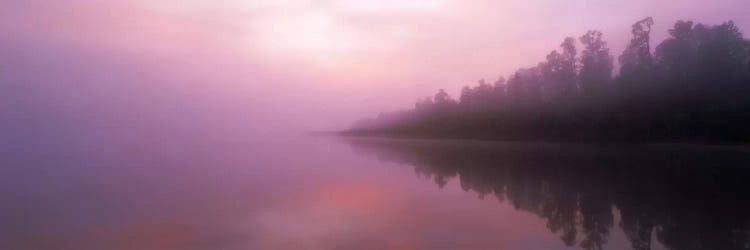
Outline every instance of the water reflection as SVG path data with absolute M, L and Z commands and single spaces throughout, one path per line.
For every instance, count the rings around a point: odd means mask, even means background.
M 308 249 L 312 250 L 349 249 L 581 249 L 748 249 L 748 193 L 745 182 L 750 175 L 744 168 L 750 153 L 727 148 L 709 149 L 685 147 L 598 147 L 408 140 L 351 139 L 273 137 L 269 138 L 202 140 L 119 141 L 115 143 L 30 145 L 0 152 L 0 250 L 99 250 L 103 249 L 182 250 Z M 430 180 L 415 178 L 412 168 Z
M 622 229 L 633 249 L 653 249 L 656 242 L 670 249 L 750 249 L 750 190 L 747 185 L 750 175 L 750 153 L 743 148 L 657 145 L 647 146 L 601 146 L 443 141 L 348 138 L 347 142 L 358 152 L 375 155 L 383 161 L 401 163 L 413 166 L 418 175 L 431 178 L 438 187 L 444 187 L 450 178 L 457 178 L 464 190 L 477 193 L 481 198 L 493 196 L 502 202 L 511 203 L 516 209 L 538 215 L 545 220 L 547 229 L 556 234 L 568 246 L 578 246 L 585 249 L 604 249 L 615 227 Z

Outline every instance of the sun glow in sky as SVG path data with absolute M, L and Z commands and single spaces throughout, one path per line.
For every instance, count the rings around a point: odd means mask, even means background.
M 228 21 L 237 33 L 244 33 L 246 37 L 245 46 L 266 56 L 276 58 L 283 57 L 304 61 L 312 65 L 338 70 L 365 58 L 371 60 L 386 53 L 398 53 L 398 50 L 408 46 L 409 34 L 419 26 L 407 20 L 431 19 L 445 17 L 450 9 L 449 0 L 419 0 L 413 1 L 379 0 L 339 0 L 323 1 L 301 0 L 228 0 L 207 2 L 194 0 L 184 1 L 165 1 L 143 1 L 138 4 L 150 10 L 171 15 L 192 17 L 199 16 L 216 20 Z M 215 27 L 221 29 L 227 27 Z
M 335 2 L 334 6 L 347 10 L 353 11 L 372 12 L 415 12 L 436 11 L 446 7 L 446 0 L 420 0 L 410 1 L 388 0 L 340 0 Z
M 310 1 L 291 0 L 271 3 L 263 3 L 248 1 L 247 10 L 274 9 L 263 13 L 251 20 L 252 39 L 267 56 L 295 57 L 321 67 L 332 69 L 346 69 L 349 64 L 355 63 L 363 58 L 372 58 L 385 53 L 392 53 L 406 44 L 410 31 L 409 25 L 401 23 L 397 24 L 367 24 L 374 16 L 393 15 L 437 15 L 446 8 L 446 2 L 441 0 L 403 1 L 385 0 L 381 1 L 369 0 L 342 0 L 317 3 Z M 360 25 L 368 25 L 371 27 L 357 27 Z
M 94 79 L 96 75 L 112 75 L 108 70 L 137 71 L 126 75 L 137 78 L 147 75 L 162 78 L 158 84 L 178 88 L 195 96 L 208 96 L 225 104 L 234 99 L 238 110 L 248 106 L 250 116 L 274 126 L 303 124 L 312 128 L 341 128 L 358 118 L 371 116 L 382 110 L 396 110 L 411 107 L 415 99 L 429 95 L 442 87 L 455 97 L 462 87 L 483 78 L 491 81 L 521 68 L 536 65 L 567 36 L 577 37 L 591 29 L 602 30 L 614 57 L 618 56 L 629 39 L 630 24 L 650 15 L 655 19 L 653 44 L 664 39 L 671 24 L 682 19 L 714 24 L 732 20 L 747 33 L 750 26 L 750 0 L 691 0 L 635 1 L 541 0 L 510 1 L 490 0 L 463 1 L 455 0 L 164 0 L 76 0 L 60 1 L 38 0 L 11 0 L 0 3 L 0 48 L 9 51 L 1 60 L 16 58 L 45 60 L 56 57 L 56 53 L 11 56 L 25 46 L 28 51 L 48 51 L 93 54 L 97 59 L 131 65 L 92 72 L 87 67 L 73 68 L 69 65 L 47 66 L 69 74 L 72 79 Z M 154 65 L 136 70 L 134 65 Z M 316 114 L 331 114 L 322 119 Z M 47 67 L 40 72 L 54 71 Z
M 270 56 L 282 55 L 291 56 L 298 56 L 304 59 L 311 60 L 319 64 L 330 64 L 342 59 L 348 54 L 354 53 L 358 46 L 362 43 L 354 33 L 346 30 L 337 23 L 336 17 L 324 11 L 319 10 L 315 11 L 308 11 L 298 14 L 269 17 L 254 23 L 253 27 L 256 37 L 252 38 Z

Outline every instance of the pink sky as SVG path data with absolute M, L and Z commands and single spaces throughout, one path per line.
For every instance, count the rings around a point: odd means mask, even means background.
M 180 109 L 166 106 L 188 104 L 194 106 L 188 114 L 218 123 L 231 123 L 217 113 L 243 118 L 236 123 L 265 131 L 293 129 L 334 129 L 346 127 L 353 120 L 386 111 L 410 108 L 414 100 L 444 88 L 455 97 L 461 86 L 474 83 L 481 78 L 493 80 L 502 75 L 506 76 L 518 68 L 535 65 L 567 36 L 579 36 L 589 29 L 602 29 L 616 57 L 629 39 L 630 23 L 651 15 L 656 19 L 654 39 L 660 42 L 666 35 L 666 31 L 676 20 L 685 19 L 714 24 L 733 19 L 746 33 L 750 27 L 750 0 L 671 0 L 655 1 L 587 0 L 471 1 L 445 0 L 212 0 L 65 0 L 2 0 L 0 4 L 0 73 L 6 72 L 0 83 L 34 84 L 53 93 L 75 113 L 75 105 L 106 103 L 104 111 L 111 111 L 117 107 L 135 112 Z M 87 93 L 59 94 L 57 89 L 73 83 Z

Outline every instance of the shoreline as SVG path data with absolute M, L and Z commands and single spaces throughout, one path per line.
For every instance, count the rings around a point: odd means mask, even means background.
M 677 139 L 671 140 L 622 140 L 600 139 L 537 139 L 529 138 L 525 139 L 519 138 L 510 139 L 506 138 L 489 138 L 466 136 L 442 136 L 426 135 L 404 134 L 397 134 L 385 132 L 367 132 L 349 131 L 345 130 L 343 131 L 323 131 L 308 133 L 318 135 L 329 135 L 345 137 L 377 138 L 396 139 L 443 141 L 463 141 L 486 142 L 525 143 L 558 144 L 583 145 L 638 145 L 687 146 L 718 147 L 725 147 L 739 149 L 744 148 L 750 151 L 750 142 L 721 141 L 705 142 L 694 140 L 681 140 Z

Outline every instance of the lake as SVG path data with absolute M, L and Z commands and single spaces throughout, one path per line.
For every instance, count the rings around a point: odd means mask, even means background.
M 0 249 L 27 250 L 82 250 L 127 249 L 142 250 L 339 249 L 750 249 L 750 166 L 750 151 L 744 147 L 672 145 L 603 145 L 368 138 L 322 136 L 259 136 L 250 138 L 187 138 L 179 139 L 55 140 L 13 145 L 0 152 Z

